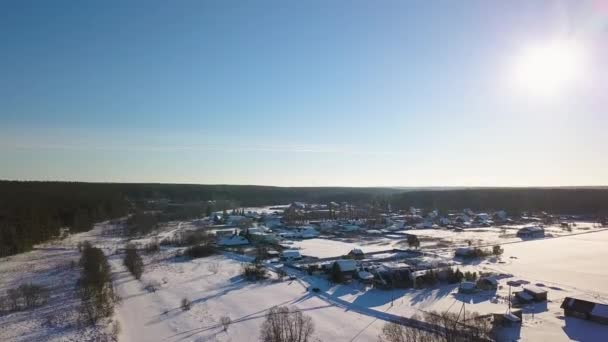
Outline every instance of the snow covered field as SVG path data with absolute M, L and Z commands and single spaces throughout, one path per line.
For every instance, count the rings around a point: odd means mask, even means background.
M 358 243 L 345 242 L 341 241 L 322 238 L 313 238 L 315 239 L 297 240 L 290 245 L 299 250 L 302 255 L 318 257 L 320 258 L 335 257 L 341 256 L 347 254 L 354 248 L 360 248 L 366 253 L 393 249 L 395 244 L 399 241 L 384 240 L 365 243 L 362 241 Z
M 180 261 L 170 258 L 148 265 L 141 282 L 134 279 L 121 268 L 119 259 L 114 262 L 118 272 L 117 290 L 125 300 L 118 310 L 118 316 L 123 324 L 123 332 L 121 338 L 126 341 L 248 341 L 257 340 L 261 323 L 267 310 L 278 305 L 294 306 L 311 316 L 315 324 L 315 335 L 325 341 L 350 341 L 354 339 L 360 341 L 375 340 L 384 322 L 376 322 L 376 318 L 347 311 L 330 304 L 318 297 L 313 295 L 298 281 L 267 281 L 256 283 L 247 282 L 240 275 L 241 261 L 223 255 L 189 261 Z M 152 280 L 162 284 L 159 290 L 153 293 L 143 290 L 143 284 Z M 223 316 L 229 316 L 233 322 L 228 331 L 224 332 L 218 321 Z M 190 311 L 183 311 L 179 308 L 181 299 L 186 297 L 193 303 Z M 219 265 L 217 274 L 209 270 L 209 265 Z

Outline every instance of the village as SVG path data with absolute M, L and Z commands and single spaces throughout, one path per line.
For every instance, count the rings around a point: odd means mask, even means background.
M 153 211 L 99 223 L 89 232 L 72 234 L 66 229 L 59 238 L 37 246 L 33 251 L 4 259 L 0 266 L 5 286 L 13 289 L 25 281 L 50 287 L 76 278 L 78 269 L 71 266 L 79 259 L 81 245 L 86 242 L 98 247 L 107 255 L 113 274 L 113 286 L 121 301 L 117 307 L 111 335 L 101 335 L 98 328 L 77 329 L 79 307 L 74 304 L 72 286 L 57 288 L 48 304 L 29 314 L 25 309 L 0 317 L 0 337 L 21 342 L 52 334 L 64 339 L 199 341 L 242 341 L 254 339 L 262 320 L 273 308 L 284 306 L 295 308 L 310 317 L 315 326 L 315 336 L 324 341 L 376 341 L 388 324 L 438 332 L 437 317 L 447 317 L 453 326 L 463 331 L 483 330 L 479 341 L 571 341 L 604 341 L 608 331 L 608 273 L 602 263 L 607 257 L 608 227 L 603 217 L 542 213 L 510 214 L 503 210 L 478 212 L 471 210 L 445 211 L 411 208 L 403 210 L 346 204 L 294 204 L 260 207 L 241 207 L 199 214 L 197 218 L 157 222 L 144 232 L 132 233 L 140 215 L 146 218 L 159 214 Z M 124 267 L 122 258 L 129 249 L 142 257 L 143 271 L 136 277 Z M 57 309 L 63 312 L 61 320 L 52 317 Z
M 537 325 L 544 320 L 548 325 L 555 324 L 555 313 L 599 324 L 608 324 L 608 292 L 581 293 L 579 288 L 537 279 L 511 273 L 510 265 L 517 264 L 521 256 L 509 253 L 524 243 L 591 233 L 608 228 L 606 218 L 548 214 L 544 212 L 510 216 L 506 211 L 476 212 L 469 209 L 440 213 L 436 210 L 426 212 L 417 208 L 396 212 L 336 203 L 325 205 L 296 202 L 289 205 L 260 208 L 243 208 L 214 213 L 209 217 L 191 222 L 190 228 L 194 231 L 202 230 L 215 235 L 217 246 L 226 252 L 249 256 L 252 261 L 291 280 L 305 281 L 308 290 L 320 296 L 333 295 L 337 286 L 358 293 L 352 299 L 339 299 L 355 304 L 368 294 L 371 299 L 385 298 L 371 304 L 378 310 L 391 309 L 397 320 L 401 317 L 407 318 L 417 311 L 456 311 L 466 325 L 465 311 L 488 319 L 506 340 L 517 340 L 525 336 L 536 336 L 529 321 Z M 419 292 L 437 291 L 443 294 L 431 301 L 395 306 L 417 296 Z M 544 329 L 539 329 L 536 334 L 548 334 Z M 605 333 L 608 326 L 597 327 Z

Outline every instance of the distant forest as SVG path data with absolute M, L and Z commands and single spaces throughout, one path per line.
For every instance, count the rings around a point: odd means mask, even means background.
M 232 185 L 137 184 L 57 182 L 32 182 L 0 181 L 0 256 L 10 255 L 29 250 L 34 245 L 58 235 L 61 227 L 70 227 L 72 232 L 86 231 L 92 228 L 93 223 L 123 216 L 141 209 L 142 203 L 155 199 L 166 199 L 173 202 L 194 202 L 205 203 L 211 200 L 229 202 L 243 206 L 256 206 L 289 203 L 295 201 L 312 203 L 347 202 L 357 204 L 382 203 L 391 204 L 393 209 L 405 209 L 413 206 L 428 209 L 438 209 L 442 210 L 470 208 L 476 210 L 504 209 L 511 213 L 519 213 L 525 211 L 542 211 L 571 214 L 608 215 L 608 188 L 559 188 L 555 189 L 535 188 L 415 190 L 403 188 L 283 187 Z

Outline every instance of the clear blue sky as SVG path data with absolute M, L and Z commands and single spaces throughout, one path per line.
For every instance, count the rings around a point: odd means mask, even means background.
M 1 1 L 0 11 L 0 179 L 249 184 L 316 186 L 331 185 L 358 186 L 483 186 L 608 185 L 608 2 L 596 1 L 277 1 Z M 584 42 L 585 66 L 579 81 L 564 86 L 550 98 L 512 88 L 505 79 L 520 49 L 551 40 L 572 38 Z

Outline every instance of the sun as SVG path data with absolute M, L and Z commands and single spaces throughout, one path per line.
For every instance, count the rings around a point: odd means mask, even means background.
M 516 88 L 535 95 L 552 95 L 562 90 L 580 79 L 583 69 L 585 65 L 583 49 L 581 45 L 575 41 L 565 40 L 561 40 L 527 47 L 521 51 L 515 61 L 512 73 L 513 83 Z

